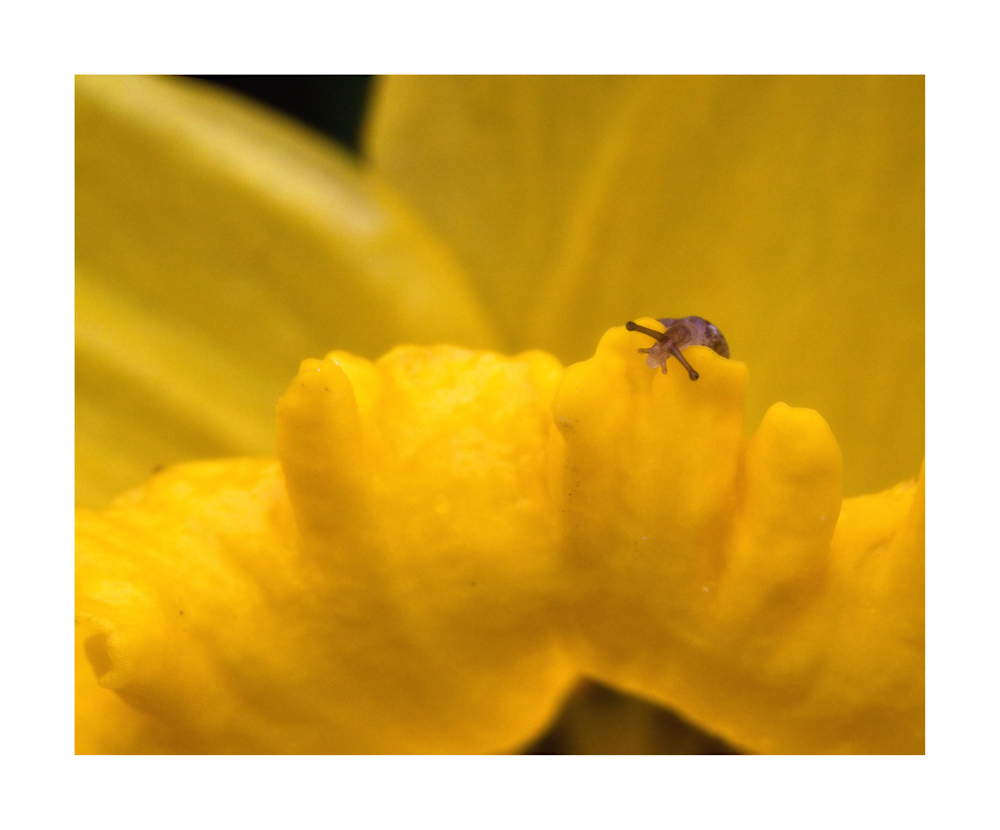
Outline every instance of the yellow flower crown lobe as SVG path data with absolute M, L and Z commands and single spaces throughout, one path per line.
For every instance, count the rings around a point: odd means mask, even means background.
M 363 468 L 361 425 L 352 385 L 341 367 L 329 360 L 306 359 L 286 394 L 277 402 L 276 443 L 290 498 L 294 507 L 300 533 L 307 544 L 317 539 L 332 541 L 349 548 L 362 504 L 362 495 L 366 472 Z
M 551 356 L 533 351 L 514 358 L 443 346 L 430 348 L 399 347 L 374 363 L 340 352 L 305 362 L 277 408 L 278 451 L 305 551 L 329 585 L 331 604 L 349 603 L 386 641 L 372 653 L 396 655 L 380 674 L 393 676 L 426 711 L 415 719 L 429 744 L 443 751 L 500 751 L 517 743 L 551 717 L 574 674 L 557 654 L 546 598 L 555 567 L 555 546 L 546 476 L 549 405 L 562 368 Z M 388 692 L 374 686 L 369 693 L 389 702 Z
M 595 604 L 611 617 L 592 616 L 591 642 L 607 641 L 607 654 L 627 654 L 642 626 L 660 630 L 691 604 L 689 589 L 717 578 L 721 541 L 731 513 L 743 438 L 743 407 L 748 377 L 745 364 L 724 359 L 705 347 L 693 346 L 689 350 L 703 371 L 697 385 L 677 373 L 657 374 L 635 357 L 638 337 L 621 326 L 606 332 L 593 359 L 568 367 L 553 407 L 554 420 L 566 444 L 562 485 L 565 551 L 578 575 L 580 605 Z

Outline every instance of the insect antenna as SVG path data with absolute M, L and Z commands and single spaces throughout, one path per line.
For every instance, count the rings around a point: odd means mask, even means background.
M 628 321 L 624 327 L 629 331 L 637 331 L 652 337 L 662 343 L 667 337 L 667 332 L 659 332 L 637 324 L 632 321 Z
M 683 366 L 688 371 L 689 377 L 692 381 L 699 379 L 699 375 L 683 356 L 680 350 L 672 344 L 667 347 L 670 352 Z

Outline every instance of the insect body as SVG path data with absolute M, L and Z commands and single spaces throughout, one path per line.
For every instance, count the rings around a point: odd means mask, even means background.
M 639 353 L 647 354 L 646 363 L 649 368 L 661 367 L 663 375 L 667 373 L 666 361 L 672 354 L 687 371 L 691 380 L 697 380 L 699 375 L 682 355 L 681 350 L 692 345 L 706 346 L 727 359 L 730 355 L 728 345 L 720 330 L 704 318 L 695 315 L 682 318 L 663 318 L 658 320 L 667 328 L 665 332 L 658 332 L 630 321 L 625 324 L 628 331 L 637 331 L 653 337 L 657 342 L 650 348 L 638 349 Z

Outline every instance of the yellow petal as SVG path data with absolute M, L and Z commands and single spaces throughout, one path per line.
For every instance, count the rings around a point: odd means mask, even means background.
M 272 453 L 272 408 L 303 353 L 322 353 L 334 345 L 374 357 L 396 342 L 454 341 L 482 347 L 493 343 L 490 326 L 450 255 L 438 246 L 392 194 L 327 141 L 236 98 L 189 81 L 134 77 L 79 77 L 76 92 L 77 423 L 77 503 L 94 506 L 146 478 L 155 466 L 198 457 Z
M 557 564 L 545 463 L 551 399 L 563 368 L 551 357 L 533 352 L 514 359 L 448 347 L 404 347 L 373 363 L 340 352 L 305 362 L 278 406 L 278 462 L 254 459 L 181 465 L 167 469 L 102 512 L 78 511 L 77 618 L 91 633 L 90 661 L 103 686 L 146 714 L 141 730 L 125 723 L 138 746 L 150 745 L 166 731 L 171 752 L 496 752 L 527 742 L 551 719 L 575 677 L 557 646 L 545 594 Z M 92 746 L 127 751 L 103 733 L 119 728 L 121 714 L 105 701 L 108 723 L 82 730 Z
M 676 369 L 664 376 L 648 368 L 636 352 L 644 336 L 621 327 L 607 332 L 592 359 L 568 368 L 552 409 L 564 443 L 560 490 L 565 575 L 562 579 L 579 661 L 586 674 L 667 705 L 736 745 L 760 752 L 823 753 L 838 752 L 923 753 L 923 491 L 908 483 L 880 495 L 841 500 L 841 456 L 829 427 L 815 411 L 774 404 L 751 440 L 742 439 L 742 405 L 746 393 L 747 367 L 698 346 L 686 350 L 701 379 L 694 383 Z
M 569 225 L 575 221 L 575 206 L 593 186 L 595 156 L 610 141 L 616 114 L 631 94 L 632 79 L 617 77 L 568 78 L 435 76 L 378 78 L 375 83 L 366 132 L 367 150 L 374 166 L 415 204 L 459 256 L 502 329 L 508 350 L 530 346 L 529 319 L 539 295 L 539 282 L 562 256 Z M 590 354 L 603 327 L 577 341 L 579 334 L 567 334 L 546 347 L 564 357 L 580 359 Z M 568 347 L 571 342 L 583 348 L 575 354 Z
M 736 357 L 756 367 L 748 402 L 748 419 L 756 424 L 775 399 L 824 412 L 844 452 L 847 493 L 874 491 L 911 474 L 923 456 L 923 231 L 923 79 L 918 77 L 638 78 L 389 78 L 380 84 L 367 143 L 376 168 L 404 193 L 455 250 L 503 325 L 508 348 L 541 347 L 569 362 L 587 356 L 603 330 L 640 314 L 705 316 L 724 330 Z

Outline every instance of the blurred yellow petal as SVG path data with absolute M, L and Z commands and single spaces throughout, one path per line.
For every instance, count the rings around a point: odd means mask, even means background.
M 145 714 L 137 730 L 134 712 L 119 712 L 104 700 L 103 722 L 78 735 L 78 751 L 128 751 L 128 735 L 140 749 L 169 735 L 168 752 L 498 752 L 530 740 L 553 716 L 575 677 L 557 646 L 547 596 L 557 550 L 546 474 L 549 408 L 562 368 L 552 357 L 536 352 L 512 359 L 448 347 L 396 349 L 374 364 L 343 353 L 305 362 L 278 407 L 277 441 L 281 463 L 252 459 L 177 465 L 100 512 L 78 511 L 77 618 L 91 633 L 87 656 L 102 685 Z
M 756 424 L 775 399 L 824 412 L 844 451 L 846 492 L 878 490 L 912 473 L 923 456 L 924 89 L 922 77 L 443 78 L 385 78 L 377 92 L 367 142 L 375 167 L 403 192 L 454 249 L 501 322 L 507 348 L 546 348 L 567 362 L 587 356 L 603 330 L 640 314 L 707 316 L 728 335 L 734 355 L 756 367 L 748 404 L 749 421 Z
M 394 343 L 451 341 L 485 347 L 494 342 L 490 326 L 449 253 L 440 248 L 392 194 L 327 141 L 249 104 L 191 81 L 134 77 L 79 77 L 76 101 L 77 419 L 77 503 L 96 506 L 146 478 L 158 465 L 199 457 L 272 453 L 273 405 L 302 356 L 338 345 L 375 358 Z
M 374 167 L 408 196 L 453 248 L 473 278 L 485 304 L 495 313 L 508 349 L 530 348 L 530 315 L 540 295 L 539 279 L 545 277 L 562 255 L 569 224 L 576 220 L 575 210 L 606 132 L 614 129 L 615 114 L 630 95 L 634 80 L 622 77 L 391 77 L 377 79 L 367 123 L 367 148 Z M 567 359 L 580 359 L 590 354 L 603 328 L 587 332 L 571 331 L 571 320 L 549 349 Z
M 663 377 L 635 354 L 645 337 L 620 327 L 605 334 L 594 358 L 568 368 L 552 409 L 564 443 L 560 483 L 565 592 L 575 610 L 578 656 L 585 674 L 668 705 L 735 745 L 760 752 L 821 753 L 922 753 L 924 736 L 923 593 L 923 490 L 909 483 L 882 494 L 841 501 L 841 455 L 830 428 L 815 411 L 774 404 L 751 440 L 742 438 L 743 407 L 747 390 L 747 367 L 699 346 L 686 351 L 701 377 L 695 384 L 675 368 Z

